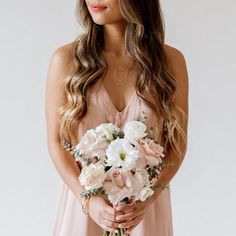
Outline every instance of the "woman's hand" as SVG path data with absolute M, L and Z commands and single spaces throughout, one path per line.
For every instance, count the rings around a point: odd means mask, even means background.
M 144 216 L 146 212 L 149 208 L 155 199 L 154 197 L 149 199 L 148 199 L 145 201 L 136 201 L 132 207 L 132 210 L 131 207 L 132 206 L 122 205 L 115 207 L 116 213 L 115 221 L 118 222 L 122 222 L 119 224 L 119 228 L 123 228 L 127 229 L 127 232 L 129 232 L 135 228 L 144 217 Z
M 92 196 L 89 200 L 88 204 L 88 208 L 89 214 L 94 221 L 102 228 L 107 231 L 111 232 L 111 233 L 115 232 L 116 229 L 119 228 L 119 223 L 117 222 L 115 222 L 116 212 L 114 208 L 109 204 L 109 201 L 100 196 Z

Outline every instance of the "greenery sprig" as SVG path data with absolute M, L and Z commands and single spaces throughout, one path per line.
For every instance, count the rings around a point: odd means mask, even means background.
M 83 198 L 87 198 L 93 196 L 104 196 L 106 195 L 105 192 L 104 188 L 102 186 L 101 188 L 89 190 L 84 191 L 80 193 L 80 196 Z

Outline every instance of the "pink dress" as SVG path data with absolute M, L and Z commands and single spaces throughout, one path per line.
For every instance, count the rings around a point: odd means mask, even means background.
M 94 128 L 102 123 L 106 123 L 111 122 L 123 128 L 123 126 L 127 121 L 134 120 L 139 120 L 142 112 L 145 112 L 147 118 L 145 122 L 148 128 L 153 127 L 156 129 L 158 134 L 161 134 L 159 128 L 162 121 L 156 119 L 150 108 L 140 99 L 134 91 L 126 107 L 121 111 L 117 111 L 104 86 L 102 80 L 98 80 L 92 88 L 88 92 L 88 110 L 86 115 L 83 119 L 78 131 L 80 138 L 89 129 Z M 63 182 L 58 210 L 53 231 L 53 236 L 103 236 L 103 231 L 89 216 L 85 216 L 78 201 L 68 187 Z M 159 197 L 147 211 L 144 218 L 130 234 L 130 236 L 173 236 L 171 202 L 170 193 L 170 189 L 164 189 Z

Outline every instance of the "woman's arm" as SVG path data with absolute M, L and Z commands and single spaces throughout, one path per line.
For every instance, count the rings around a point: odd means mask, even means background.
M 57 111 L 59 107 L 65 103 L 66 99 L 63 82 L 64 79 L 71 74 L 74 68 L 71 60 L 72 56 L 71 53 L 72 45 L 67 45 L 57 49 L 53 54 L 50 60 L 47 76 L 46 83 L 46 102 L 45 106 L 46 110 L 47 135 L 47 139 L 48 149 L 50 156 L 58 172 L 64 181 L 67 185 L 73 192 L 79 201 L 81 202 L 80 193 L 83 189 L 78 180 L 78 177 L 80 173 L 80 170 L 75 160 L 74 160 L 69 152 L 62 148 L 59 137 L 59 119 Z
M 63 81 L 66 77 L 73 74 L 74 67 L 72 63 L 72 58 L 73 44 L 68 44 L 56 50 L 52 56 L 49 65 L 46 83 L 46 112 L 47 134 L 47 140 L 49 153 L 55 167 L 65 183 L 79 201 L 81 203 L 80 193 L 85 189 L 80 184 L 78 177 L 80 174 L 80 169 L 76 162 L 70 153 L 63 148 L 60 143 L 59 132 L 59 125 L 58 108 L 66 102 L 66 98 Z M 89 212 L 92 219 L 105 230 L 113 232 L 118 227 L 118 223 L 114 222 L 115 216 L 115 212 L 114 208 L 110 206 L 107 200 L 102 197 L 97 197 L 95 196 L 90 198 L 89 203 Z
M 175 95 L 173 99 L 175 104 L 183 110 L 185 114 L 184 120 L 181 121 L 181 126 L 187 137 L 188 137 L 188 104 L 189 98 L 188 100 L 189 89 L 188 74 L 186 62 L 183 54 L 178 50 L 170 46 L 166 46 L 166 52 L 169 65 L 172 73 L 176 78 L 177 83 L 176 84 L 176 91 Z M 183 153 L 181 157 L 177 157 L 173 150 L 172 150 L 166 155 L 165 159 L 167 163 L 174 163 L 174 165 L 161 171 L 161 175 L 159 180 L 160 184 L 164 186 L 168 185 L 170 181 L 171 181 L 178 171 L 184 159 L 186 153 L 187 147 L 187 139 L 185 144 L 184 140 L 180 140 L 179 145 L 180 151 Z M 154 200 L 159 196 L 163 189 L 158 189 L 155 194 L 153 198 Z
M 182 53 L 176 49 L 166 45 L 166 51 L 169 65 L 171 69 L 172 73 L 176 78 L 177 82 L 177 88 L 174 99 L 175 104 L 178 106 L 186 113 L 185 120 L 182 121 L 182 127 L 187 137 L 188 125 L 188 74 L 185 59 Z M 122 215 L 122 214 L 116 217 L 116 220 L 122 220 L 128 222 L 121 225 L 122 228 L 126 228 L 130 231 L 136 227 L 139 222 L 143 219 L 146 209 L 156 200 L 163 190 L 162 188 L 155 190 L 155 194 L 149 199 L 143 202 L 138 201 L 134 207 L 135 210 L 131 212 Z M 161 171 L 160 177 L 158 181 L 162 186 L 168 185 L 175 175 L 179 169 L 182 163 L 187 149 L 187 145 L 182 140 L 179 144 L 179 148 L 183 154 L 182 157 L 177 157 L 173 150 L 172 150 L 166 155 L 165 159 L 167 163 L 174 163 L 174 165 Z M 119 206 L 115 209 L 121 212 L 125 212 L 127 207 L 125 206 Z M 128 219 L 132 219 L 131 221 Z

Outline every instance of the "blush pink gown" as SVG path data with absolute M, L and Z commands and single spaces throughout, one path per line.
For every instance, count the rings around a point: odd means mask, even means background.
M 126 107 L 122 111 L 118 111 L 115 107 L 110 97 L 101 80 L 98 80 L 92 88 L 88 92 L 88 110 L 86 115 L 83 119 L 78 131 L 80 138 L 89 129 L 94 128 L 102 123 L 112 122 L 122 128 L 125 123 L 130 120 L 139 120 L 142 112 L 146 112 L 146 124 L 148 128 L 155 127 L 156 133 L 160 135 L 161 120 L 157 120 L 151 110 L 137 95 L 134 91 Z M 67 186 L 63 182 L 58 209 L 53 230 L 53 236 L 103 236 L 103 231 L 91 218 L 84 215 L 79 202 Z M 130 234 L 130 236 L 173 236 L 172 218 L 172 214 L 170 193 L 170 189 L 164 189 L 159 197 L 147 211 L 144 218 Z

